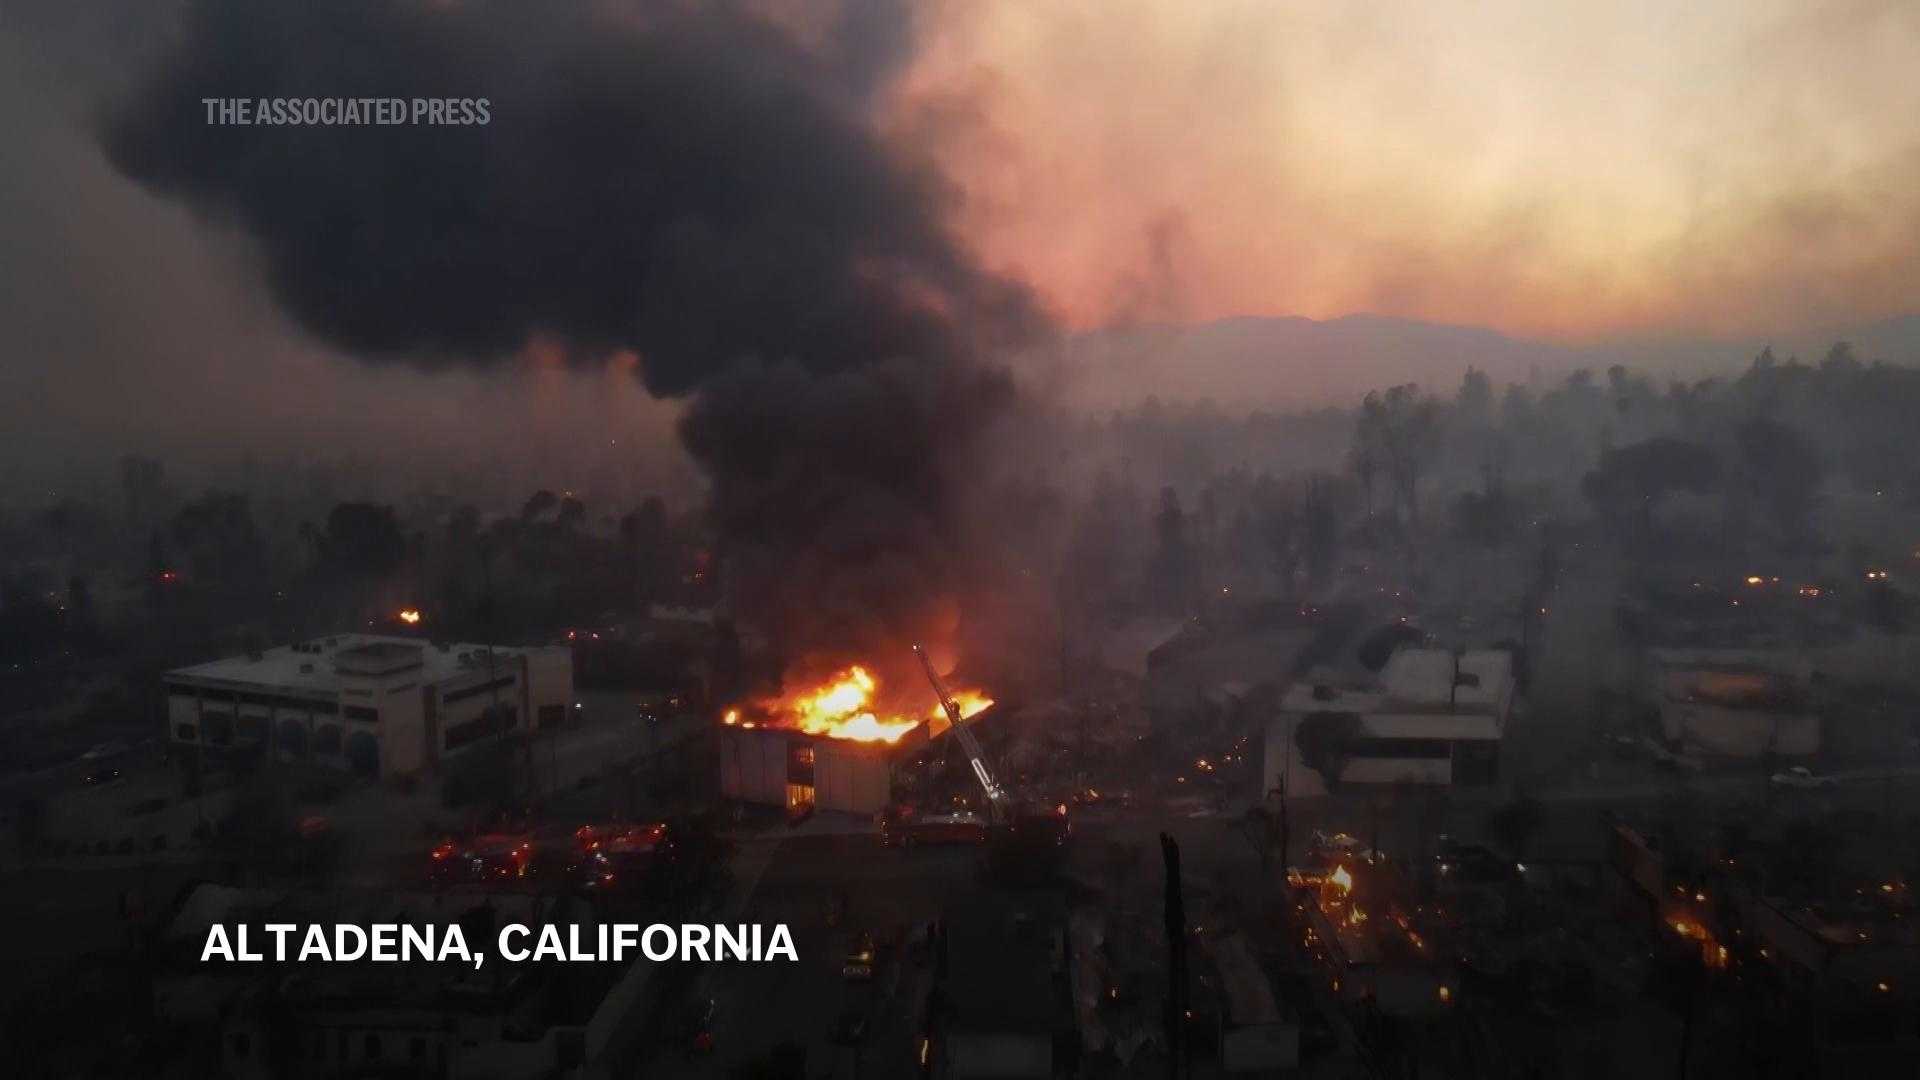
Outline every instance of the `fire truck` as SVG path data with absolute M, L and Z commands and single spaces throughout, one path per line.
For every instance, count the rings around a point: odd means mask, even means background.
M 900 842 L 902 846 L 931 842 L 957 843 L 991 840 L 999 847 L 1062 847 L 1071 836 L 1071 823 L 1066 804 L 1047 805 L 1035 799 L 1015 797 L 997 780 L 969 723 L 920 645 L 912 648 L 950 723 L 951 732 L 967 757 L 972 772 L 985 797 L 985 815 L 965 811 L 928 815 L 917 814 L 912 807 L 894 808 L 883 820 L 883 842 Z

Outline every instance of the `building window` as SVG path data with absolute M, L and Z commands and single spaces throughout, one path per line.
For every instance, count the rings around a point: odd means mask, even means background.
M 517 722 L 517 709 L 511 706 L 499 706 L 486 709 L 473 719 L 448 726 L 445 731 L 444 748 L 451 751 L 504 730 L 511 729 Z
M 791 785 L 804 785 L 810 788 L 814 781 L 814 747 L 806 744 L 797 744 L 789 746 L 787 778 Z
M 1448 740 L 1438 739 L 1392 738 L 1375 738 L 1364 737 L 1353 739 L 1347 747 L 1348 756 L 1356 758 L 1410 759 L 1444 759 L 1451 756 L 1453 746 Z
M 558 728 L 564 720 L 566 710 L 564 705 L 555 704 L 540 706 L 538 712 L 539 727 L 544 730 Z
M 242 716 L 238 718 L 237 731 L 238 736 L 242 741 L 251 742 L 260 742 L 265 736 L 265 723 L 262 718 L 255 716 Z
M 314 738 L 313 747 L 315 754 L 336 755 L 341 752 L 343 739 L 342 730 L 338 725 L 329 724 L 319 727 Z
M 249 1055 L 251 1047 L 250 1034 L 245 1032 L 237 1032 L 232 1035 L 231 1043 L 234 1057 L 244 1058 Z
M 196 725 L 189 723 L 182 723 L 176 726 L 176 737 L 181 741 L 191 742 L 198 739 L 198 730 Z
M 354 770 L 368 777 L 376 777 L 380 774 L 379 757 L 379 743 L 375 736 L 366 732 L 356 732 L 348 738 L 346 745 L 346 755 L 351 766 Z
M 426 1054 L 426 1039 L 421 1036 L 413 1036 L 409 1044 L 409 1054 L 412 1059 L 417 1060 L 424 1058 Z
M 296 758 L 305 757 L 308 750 L 308 731 L 306 725 L 298 719 L 289 718 L 282 721 L 278 728 L 276 743 L 281 752 Z
M 203 724 L 208 742 L 217 746 L 226 746 L 232 744 L 234 717 L 229 713 L 205 713 L 203 717 Z
M 478 695 L 516 686 L 516 676 L 506 675 L 468 687 L 446 692 L 443 696 L 443 703 L 449 705 Z
M 377 709 L 365 706 L 348 705 L 343 707 L 344 716 L 350 720 L 360 721 L 377 724 L 379 716 Z
M 364 1046 L 364 1055 L 366 1061 L 378 1061 L 382 1055 L 382 1045 L 380 1037 L 376 1034 L 369 1034 L 365 1037 Z

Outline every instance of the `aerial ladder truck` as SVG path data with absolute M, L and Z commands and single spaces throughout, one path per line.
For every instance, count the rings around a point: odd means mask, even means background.
M 1053 807 L 1030 805 L 1014 797 L 996 779 L 970 724 L 922 648 L 914 644 L 913 649 L 950 723 L 952 733 L 966 755 L 972 771 L 986 798 L 986 810 L 991 832 L 1004 838 L 1018 832 L 1025 839 L 1056 845 L 1064 843 L 1071 831 L 1064 805 Z
M 984 752 L 964 718 L 962 711 L 949 692 L 923 649 L 917 643 L 912 648 L 938 698 L 939 703 L 949 720 L 954 737 L 959 741 L 969 760 L 970 766 L 986 797 L 988 818 L 995 823 L 1002 823 L 1008 815 L 1007 794 L 994 778 L 985 760 Z

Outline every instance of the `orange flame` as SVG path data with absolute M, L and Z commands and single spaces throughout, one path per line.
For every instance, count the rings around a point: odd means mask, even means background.
M 1328 876 L 1327 881 L 1338 889 L 1342 894 L 1350 892 L 1353 886 L 1353 877 L 1343 865 L 1339 865 L 1333 873 Z
M 398 617 L 400 621 L 409 625 L 414 625 L 419 623 L 422 618 L 421 612 L 416 609 L 409 608 L 398 611 Z
M 884 722 L 871 711 L 872 697 L 878 686 L 877 680 L 863 667 L 854 665 L 819 688 L 798 696 L 775 710 L 791 717 L 792 725 L 809 734 L 867 742 L 896 742 L 918 723 L 898 716 Z
M 906 713 L 885 714 L 874 706 L 880 683 L 865 666 L 855 664 L 815 687 L 790 696 L 762 703 L 777 726 L 791 727 L 812 735 L 862 742 L 895 743 L 923 722 Z M 986 695 L 973 690 L 955 691 L 954 699 L 965 719 L 978 713 L 994 703 Z M 945 712 L 936 700 L 927 713 L 934 735 L 945 728 Z M 737 711 L 730 710 L 728 724 L 738 720 Z
M 972 690 L 956 690 L 951 692 L 952 701 L 959 709 L 963 720 L 971 718 L 994 704 L 993 699 L 978 691 Z M 936 700 L 929 710 L 929 734 L 936 735 L 944 731 L 951 725 L 942 705 Z

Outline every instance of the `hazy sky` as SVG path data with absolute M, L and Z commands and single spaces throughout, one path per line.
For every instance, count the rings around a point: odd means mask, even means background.
M 1544 3 L 1516 0 L 1283 3 L 1276 0 L 929 0 L 903 21 L 888 0 L 841 0 L 841 35 L 870 62 L 877 124 L 903 156 L 928 155 L 949 177 L 952 228 L 991 267 L 1028 283 L 1069 328 L 1253 314 L 1339 315 L 1363 311 L 1490 327 L 1515 335 L 1581 342 L 1653 335 L 1760 338 L 1920 311 L 1920 3 L 1904 0 Z M 109 169 L 88 127 L 97 100 L 143 61 L 169 6 L 70 5 L 57 0 L 10 0 L 0 27 L 0 107 L 11 149 L 0 189 L 0 314 L 11 339 L 0 365 L 0 416 L 16 472 L 26 457 L 82 459 L 131 450 L 213 453 L 322 444 L 380 452 L 420 432 L 419 451 L 462 461 L 522 439 L 565 459 L 581 445 L 608 446 L 628 472 L 645 471 L 610 441 L 643 431 L 658 446 L 671 416 L 619 375 L 545 373 L 534 360 L 478 378 L 363 367 L 296 332 L 259 288 L 245 239 L 138 188 Z M 813 32 L 815 4 L 762 0 Z
M 933 146 L 963 190 L 962 229 L 992 262 L 1031 280 L 1078 326 L 1119 318 L 1189 319 L 1248 313 L 1325 317 L 1366 310 L 1573 340 L 1650 332 L 1770 334 L 1913 311 L 1920 294 L 1920 8 L 1910 0 L 1541 3 L 1536 0 L 1382 0 L 1366 3 L 955 0 L 930 19 L 887 121 Z

